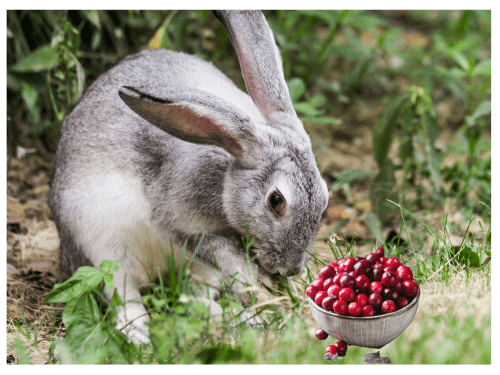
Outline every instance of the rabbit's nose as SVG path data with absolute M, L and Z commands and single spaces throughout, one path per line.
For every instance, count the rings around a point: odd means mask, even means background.
M 290 277 L 299 274 L 304 270 L 304 266 L 302 265 L 295 267 L 287 267 L 281 268 L 279 269 L 279 273 L 284 277 Z

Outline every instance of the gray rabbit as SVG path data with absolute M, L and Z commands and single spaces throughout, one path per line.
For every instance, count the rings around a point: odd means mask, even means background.
M 87 90 L 76 107 L 64 120 L 55 163 L 55 172 L 49 196 L 49 204 L 61 238 L 61 268 L 70 274 L 83 265 L 98 266 L 104 260 L 120 260 L 120 270 L 115 273 L 115 286 L 126 305 L 119 310 L 119 325 L 135 343 L 148 343 L 147 313 L 141 302 L 138 286 L 148 281 L 148 273 L 157 274 L 156 267 L 165 272 L 164 252 L 169 250 L 171 240 L 176 253 L 176 262 L 180 263 L 180 249 L 187 240 L 187 251 L 192 254 L 206 230 L 210 235 L 203 238 L 191 272 L 209 285 L 209 297 L 213 302 L 218 296 L 217 285 L 235 275 L 240 282 L 232 283 L 235 293 L 244 284 L 256 285 L 261 279 L 277 274 L 286 277 L 303 271 L 307 253 L 297 245 L 311 251 L 328 199 L 328 189 L 317 167 L 310 140 L 294 110 L 285 81 L 279 52 L 272 33 L 261 11 L 215 11 L 215 15 L 223 24 L 237 53 L 249 96 L 211 64 L 191 55 L 167 50 L 146 50 L 127 57 L 96 80 Z M 256 259 L 249 267 L 241 239 L 245 234 L 247 221 L 255 240 L 251 250 Z

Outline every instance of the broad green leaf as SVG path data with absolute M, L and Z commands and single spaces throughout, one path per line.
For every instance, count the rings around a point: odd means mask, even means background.
M 51 69 L 58 64 L 58 56 L 57 49 L 49 45 L 45 45 L 40 47 L 27 56 L 10 68 L 10 70 L 21 73 L 32 72 L 39 72 Z
M 119 270 L 119 266 L 120 262 L 118 261 L 113 261 L 105 260 L 100 264 L 100 268 L 104 271 L 111 272 L 115 272 Z
M 373 143 L 375 154 L 375 159 L 381 168 L 387 158 L 386 157 L 391 144 L 393 140 L 393 135 L 397 122 L 398 117 L 401 109 L 401 105 L 407 97 L 405 94 L 392 100 L 386 110 L 381 120 L 375 125 L 374 132 L 374 138 Z
M 485 261 L 487 257 L 486 253 L 483 249 L 473 246 L 463 246 L 458 255 L 458 259 L 461 264 L 468 265 L 472 267 L 480 267 Z
M 237 348 L 236 349 L 226 344 L 220 344 L 219 346 L 206 348 L 197 353 L 196 358 L 199 361 L 203 364 L 222 363 L 227 363 L 233 361 L 239 361 L 243 358 L 243 354 L 241 349 Z
M 480 62 L 474 67 L 473 74 L 474 76 L 479 75 L 487 76 L 491 76 L 491 59 L 487 59 Z
M 103 275 L 103 280 L 105 287 L 106 291 L 109 292 L 113 289 L 113 287 L 114 275 L 111 273 L 107 273 Z
M 296 102 L 304 93 L 306 89 L 306 86 L 304 82 L 301 78 L 291 78 L 288 82 L 288 86 L 292 102 Z
M 51 291 L 43 301 L 50 302 L 68 302 L 97 287 L 102 280 L 102 272 L 92 267 L 85 266 L 79 268 L 69 279 L 62 283 L 56 284 Z
M 298 103 L 294 103 L 294 107 L 297 112 L 305 115 L 312 116 L 319 116 L 323 114 L 325 112 L 322 110 L 318 110 L 313 107 L 310 103 L 304 102 L 300 102 Z
M 489 100 L 485 100 L 477 107 L 473 115 L 471 116 L 474 120 L 483 116 L 488 115 L 491 113 L 491 101 Z

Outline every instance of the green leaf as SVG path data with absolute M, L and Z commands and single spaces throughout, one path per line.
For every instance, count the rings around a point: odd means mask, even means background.
M 433 184 L 434 189 L 437 193 L 441 191 L 441 173 L 442 153 L 435 147 L 435 143 L 439 135 L 439 125 L 436 118 L 427 110 L 424 110 L 422 118 L 425 131 L 425 145 L 427 153 L 427 164 L 430 174 L 430 178 Z
M 99 11 L 95 10 L 82 10 L 83 13 L 86 19 L 98 29 L 101 29 L 101 27 L 99 15 Z
M 235 349 L 230 346 L 226 344 L 222 344 L 215 347 L 210 347 L 202 350 L 196 355 L 196 359 L 203 364 L 222 363 L 226 363 L 234 361 L 239 361 L 243 358 L 243 354 L 240 348 Z
M 304 93 L 306 89 L 306 86 L 304 82 L 301 78 L 291 78 L 288 82 L 288 86 L 292 102 L 294 102 L 298 100 Z
M 491 113 L 491 101 L 489 100 L 485 100 L 478 106 L 472 116 L 471 116 L 474 122 L 475 122 L 475 120 L 483 116 L 488 115 Z
M 324 111 L 315 109 L 310 103 L 302 102 L 298 103 L 294 103 L 294 107 L 297 112 L 305 115 L 312 116 L 317 116 L 321 115 L 325 112 Z
M 373 212 L 368 212 L 364 220 L 365 224 L 366 224 L 370 231 L 379 243 L 383 243 L 384 241 L 383 234 L 382 225 L 377 215 Z
M 39 72 L 51 69 L 58 64 L 58 56 L 57 49 L 49 45 L 45 45 L 40 47 L 24 58 L 11 67 L 10 70 L 21 73 L 32 72 Z
M 44 302 L 50 302 L 61 303 L 68 302 L 77 298 L 83 294 L 96 288 L 102 280 L 102 272 L 92 267 L 85 266 L 79 268 L 70 278 L 63 283 L 59 283 L 55 285 L 49 294 L 45 297 Z
M 372 176 L 373 174 L 369 172 L 363 170 L 353 169 L 345 169 L 338 172 L 333 173 L 333 176 L 336 180 L 331 184 L 330 189 L 337 189 L 341 187 L 345 184 L 350 184 L 354 181 L 367 178 Z
M 388 200 L 398 200 L 398 195 L 394 190 L 396 183 L 393 162 L 387 157 L 383 164 L 379 173 L 375 178 L 373 182 L 370 194 L 370 198 L 372 203 L 373 209 L 382 224 L 394 213 L 397 212 L 397 208 L 388 202 Z
M 478 75 L 487 76 L 491 76 L 491 59 L 487 59 L 480 62 L 474 67 L 473 74 L 474 76 Z
M 480 267 L 485 261 L 488 256 L 484 250 L 480 248 L 472 246 L 463 246 L 458 255 L 458 259 L 461 264 L 467 265 L 473 267 Z
M 448 54 L 464 71 L 468 71 L 469 67 L 469 63 L 465 56 L 460 52 L 456 50 L 448 50 Z
M 306 116 L 301 118 L 303 122 L 308 122 L 320 124 L 331 125 L 337 125 L 341 123 L 341 120 L 333 117 L 329 117 L 323 116 L 319 117 L 315 116 Z
M 111 261 L 105 260 L 100 264 L 100 268 L 104 271 L 109 272 L 115 272 L 119 270 L 119 266 L 120 262 L 118 261 Z
M 375 154 L 375 159 L 379 165 L 381 169 L 386 159 L 387 161 L 387 154 L 393 139 L 393 135 L 397 122 L 398 117 L 401 109 L 401 105 L 406 98 L 407 100 L 407 95 L 403 95 L 392 100 L 386 110 L 381 120 L 375 125 L 374 132 L 374 138 L 373 143 Z

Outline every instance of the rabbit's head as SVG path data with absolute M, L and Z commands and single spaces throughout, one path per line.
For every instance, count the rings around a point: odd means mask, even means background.
M 308 253 L 302 249 L 310 251 L 320 225 L 321 216 L 328 203 L 328 189 L 318 170 L 311 147 L 311 142 L 294 110 L 284 78 L 279 51 L 274 41 L 273 35 L 260 11 L 216 11 L 216 15 L 223 23 L 237 52 L 247 88 L 266 123 L 257 123 L 239 105 L 204 91 L 183 87 L 122 87 L 119 93 L 124 102 L 138 114 L 157 127 L 178 138 L 193 143 L 214 145 L 222 148 L 233 156 L 225 175 L 222 201 L 225 215 L 231 227 L 244 236 L 248 228 L 250 237 L 256 236 L 253 247 L 257 262 L 267 273 L 287 276 L 302 271 Z

